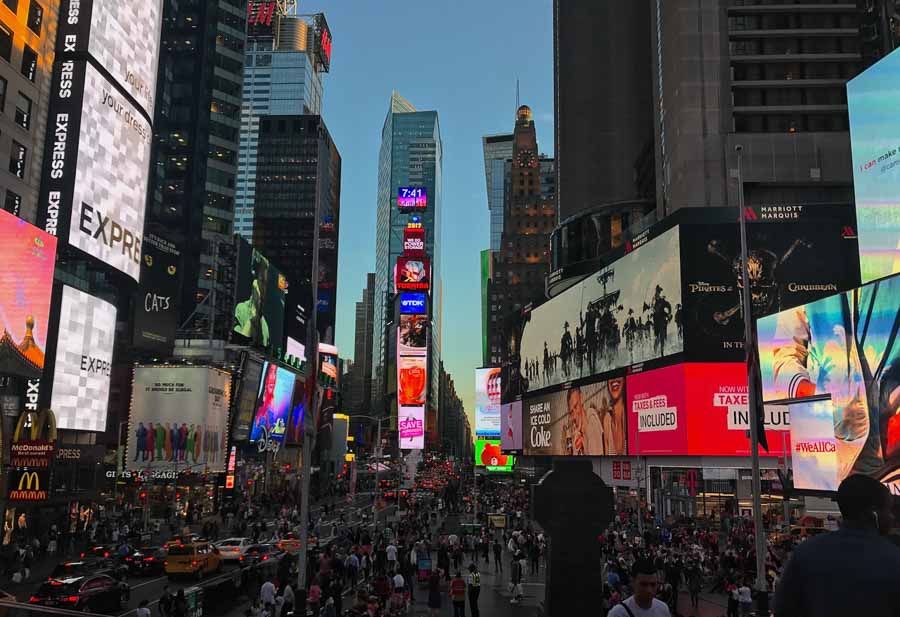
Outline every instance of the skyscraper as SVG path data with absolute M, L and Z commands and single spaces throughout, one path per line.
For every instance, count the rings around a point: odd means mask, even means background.
M 276 13 L 268 22 L 255 23 L 249 28 L 244 71 L 244 87 L 241 108 L 240 145 L 238 156 L 235 214 L 235 232 L 251 241 L 253 233 L 253 201 L 256 182 L 256 171 L 259 124 L 262 117 L 268 115 L 282 115 L 321 114 L 323 65 L 315 59 L 317 23 L 307 21 L 301 17 Z
M 403 250 L 403 231 L 413 215 L 400 212 L 397 207 L 398 188 L 411 186 L 424 187 L 427 194 L 427 208 L 418 214 L 426 235 L 426 253 L 431 261 L 431 324 L 429 340 L 429 400 L 436 405 L 439 398 L 439 380 L 434 377 L 440 358 L 441 300 L 440 273 L 440 248 L 442 200 L 442 146 L 437 111 L 418 111 L 397 92 L 393 92 L 382 132 L 378 171 L 375 282 L 375 313 L 373 337 L 372 411 L 379 414 L 386 409 L 385 393 L 395 391 L 397 385 L 388 383 L 388 364 L 393 364 L 394 350 L 388 328 L 393 318 L 394 267 Z
M 366 279 L 366 286 L 362 291 L 362 296 L 360 301 L 356 303 L 355 312 L 355 331 L 353 372 L 350 378 L 350 399 L 348 403 L 348 409 L 350 413 L 368 411 L 371 398 L 373 357 L 372 356 L 373 328 L 375 308 L 374 304 L 375 292 L 375 273 L 368 273 Z
M 513 151 L 513 134 L 508 134 L 486 136 L 482 137 L 484 159 L 488 209 L 490 213 L 490 250 L 496 251 L 500 249 L 501 237 L 503 229 L 503 220 L 505 192 L 505 184 Z
M 166 0 L 164 7 L 154 130 L 154 143 L 148 203 L 147 230 L 171 241 L 182 251 L 183 275 L 180 297 L 180 322 L 185 324 L 187 338 L 196 335 L 205 338 L 211 333 L 218 339 L 227 339 L 232 324 L 231 305 L 231 286 L 225 265 L 233 246 L 233 224 L 246 22 L 246 0 L 211 0 L 207 2 L 182 2 Z

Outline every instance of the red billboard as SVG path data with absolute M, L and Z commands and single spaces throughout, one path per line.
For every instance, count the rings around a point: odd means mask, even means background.
M 750 456 L 749 419 L 746 368 L 743 363 L 685 363 L 628 376 L 626 390 L 628 415 L 629 453 L 633 455 L 671 454 L 676 455 L 730 456 Z M 760 450 L 762 456 L 781 456 L 785 447 L 790 448 L 789 412 L 786 406 L 767 405 L 764 412 L 769 451 Z
M 421 227 L 406 227 L 403 232 L 403 252 L 404 256 L 415 257 L 420 257 L 425 256 L 426 242 L 425 233 L 425 229 Z
M 397 258 L 396 281 L 396 289 L 410 291 L 427 291 L 430 287 L 430 264 L 428 259 L 423 257 L 411 258 L 402 256 Z

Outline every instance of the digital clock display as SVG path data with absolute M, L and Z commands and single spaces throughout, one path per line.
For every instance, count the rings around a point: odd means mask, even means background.
M 422 210 L 427 207 L 427 192 L 426 187 L 412 186 L 406 187 L 399 187 L 397 195 L 397 203 L 399 211 Z

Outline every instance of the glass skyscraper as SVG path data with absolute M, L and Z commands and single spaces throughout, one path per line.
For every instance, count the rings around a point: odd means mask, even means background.
M 312 37 L 316 28 L 299 17 L 279 14 L 273 22 L 275 27 L 269 30 L 259 28 L 248 37 L 244 71 L 244 88 L 241 109 L 240 140 L 235 208 L 235 232 L 252 242 L 254 201 L 256 183 L 260 120 L 264 116 L 321 115 L 322 87 L 322 73 L 313 57 L 314 47 Z
M 426 251 L 431 261 L 431 308 L 432 322 L 430 338 L 429 389 L 429 407 L 436 409 L 439 398 L 439 381 L 437 373 L 440 365 L 441 299 L 440 252 L 442 198 L 442 146 L 437 111 L 418 111 L 398 93 L 393 92 L 388 113 L 383 126 L 378 169 L 375 284 L 375 312 L 373 338 L 372 411 L 379 414 L 386 409 L 384 393 L 396 391 L 396 384 L 387 383 L 386 377 L 395 374 L 387 369 L 394 364 L 396 344 L 387 323 L 393 319 L 390 302 L 394 291 L 394 265 L 402 253 L 403 231 L 412 215 L 399 212 L 397 208 L 397 191 L 400 186 L 424 186 L 427 191 L 427 210 L 418 214 L 426 231 Z
M 503 230 L 505 188 L 513 152 L 513 134 L 508 134 L 483 136 L 483 149 L 488 206 L 490 214 L 490 250 L 497 251 L 501 249 L 501 237 Z

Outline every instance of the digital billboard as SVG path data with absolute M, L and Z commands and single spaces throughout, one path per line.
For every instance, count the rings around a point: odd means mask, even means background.
M 0 272 L 0 326 L 4 330 L 0 336 L 9 338 L 18 351 L 15 357 L 3 358 L 0 372 L 33 378 L 40 377 L 46 351 L 48 324 L 57 245 L 56 238 L 10 213 L 0 210 L 0 259 L 4 265 Z
M 245 441 L 249 439 L 251 429 L 257 408 L 256 404 L 260 381 L 262 374 L 263 362 L 253 357 L 248 354 L 243 364 L 239 394 L 235 409 L 236 418 L 233 424 L 233 430 L 232 437 L 235 442 Z
M 426 246 L 426 240 L 425 229 L 421 227 L 408 227 L 403 230 L 403 252 L 404 256 L 419 257 L 425 256 Z
M 673 455 L 750 456 L 749 430 L 750 425 L 746 365 L 739 363 L 685 363 L 628 375 L 626 380 L 629 445 L 629 455 Z M 790 413 L 783 405 L 766 405 L 763 413 L 769 450 L 759 450 L 762 456 L 780 456 L 789 445 Z
M 58 334 L 53 377 L 51 407 L 56 415 L 58 429 L 105 431 L 110 389 L 110 383 L 115 334 L 117 311 L 114 305 L 71 287 L 63 286 L 62 291 Z
M 162 0 L 147 0 L 140 2 L 122 2 L 115 0 L 62 0 L 59 14 L 64 17 L 58 21 L 57 46 L 58 57 L 86 52 L 115 79 L 118 85 L 138 102 L 149 117 L 154 116 L 158 60 L 162 15 Z
M 398 353 L 402 355 L 427 355 L 427 329 L 428 317 L 425 315 L 411 315 L 401 314 L 398 329 Z
M 475 465 L 478 467 L 485 467 L 488 472 L 503 472 L 507 473 L 512 472 L 516 458 L 512 455 L 502 453 L 499 440 L 477 439 L 475 443 Z
M 398 209 L 402 212 L 416 210 L 423 210 L 427 208 L 427 191 L 426 187 L 420 186 L 406 186 L 404 187 L 398 187 L 397 200 Z
M 501 416 L 501 447 L 503 451 L 521 451 L 523 447 L 522 420 L 522 401 L 518 400 L 510 403 L 502 404 L 500 412 Z
M 399 448 L 404 449 L 424 449 L 425 445 L 425 412 L 424 407 L 404 407 L 398 411 L 398 422 Z
M 755 206 L 749 209 L 747 230 L 750 267 L 749 277 L 753 315 L 757 318 L 859 285 L 857 243 L 852 206 Z M 741 281 L 739 225 L 735 222 L 733 213 L 727 213 L 723 222 L 681 224 L 681 251 L 684 284 L 683 295 L 683 311 L 676 311 L 676 324 L 689 334 L 684 351 L 689 361 L 739 362 L 744 360 L 744 329 L 741 308 Z
M 134 321 L 133 343 L 136 348 L 159 352 L 162 356 L 172 352 L 179 317 L 178 300 L 179 281 L 181 275 L 180 252 L 174 244 L 159 236 L 149 233 L 144 236 L 140 286 L 133 303 Z
M 257 394 L 254 417 L 250 434 L 250 441 L 256 441 L 262 440 L 283 442 L 294 393 L 296 374 L 271 362 L 264 362 L 262 377 Z
M 238 341 L 266 349 L 277 349 L 282 347 L 284 340 L 283 326 L 288 285 L 286 277 L 261 253 L 255 249 L 244 239 L 238 237 L 237 279 L 235 294 L 235 303 L 233 334 Z
M 835 415 L 835 436 L 848 473 L 868 474 L 887 484 L 895 494 L 900 494 L 900 344 L 900 276 L 893 276 L 757 320 L 760 366 L 764 400 L 772 401 L 830 395 Z
M 621 376 L 586 384 L 525 398 L 522 402 L 524 454 L 528 456 L 609 456 L 626 454 L 626 421 L 624 391 L 626 382 Z
M 81 60 L 67 59 L 57 64 L 51 86 L 48 137 L 44 155 L 43 185 L 39 207 L 39 226 L 59 239 L 135 279 L 139 279 L 152 132 L 151 125 L 142 112 L 91 64 Z
M 500 408 L 501 386 L 501 368 L 477 368 L 475 372 L 475 431 L 477 436 L 497 438 L 501 438 L 501 417 Z
M 427 291 L 430 287 L 430 264 L 428 258 L 411 258 L 402 256 L 397 258 L 397 264 L 395 285 L 397 290 L 404 291 Z
M 837 438 L 835 427 L 843 424 L 843 418 L 835 414 L 836 408 L 829 398 L 799 401 L 790 404 L 792 449 L 791 458 L 794 487 L 803 490 L 836 491 L 841 481 L 847 476 L 856 453 L 852 442 Z
M 427 315 L 427 294 L 423 292 L 402 292 L 400 295 L 400 311 L 401 315 Z
M 178 469 L 202 472 L 224 472 L 226 467 L 228 415 L 231 397 L 231 373 L 209 366 L 135 366 L 125 465 L 130 470 L 153 469 Z
M 422 407 L 426 404 L 427 392 L 427 356 L 398 356 L 398 406 L 405 406 Z M 403 414 L 402 410 L 398 413 Z
M 900 148 L 900 110 L 896 107 L 900 92 L 900 52 L 895 50 L 846 83 L 855 198 L 859 238 L 859 253 L 862 282 L 868 282 L 900 271 L 900 170 Z
M 673 228 L 635 248 L 611 264 L 589 276 L 583 281 L 534 309 L 525 317 L 518 354 L 518 372 L 521 376 L 522 394 L 646 361 L 678 353 L 683 350 L 682 330 L 676 325 L 681 303 L 681 278 L 678 228 Z

